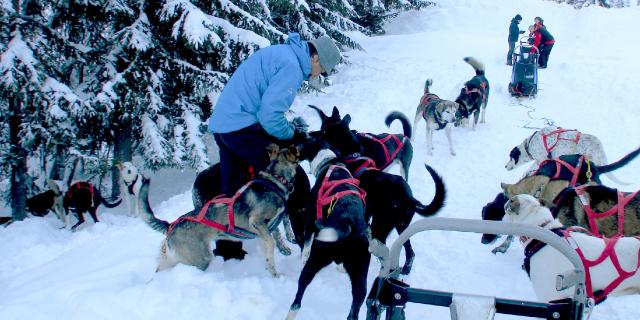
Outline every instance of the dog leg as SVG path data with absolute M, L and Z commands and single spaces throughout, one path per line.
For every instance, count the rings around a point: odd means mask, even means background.
M 403 244 L 405 251 L 405 262 L 403 268 L 402 266 L 401 274 L 406 275 L 410 274 L 415 257 L 415 253 L 409 240 L 408 240 Z
M 316 235 L 312 233 L 310 239 L 307 241 L 305 241 L 301 255 L 302 265 L 304 266 L 308 260 L 310 256 L 311 251 L 311 247 L 313 243 L 315 236 Z
M 332 262 L 330 253 L 328 248 L 326 248 L 329 244 L 319 244 L 318 242 L 314 242 L 311 246 L 313 247 L 312 251 L 314 255 L 311 255 L 306 263 L 305 263 L 298 280 L 298 288 L 293 302 L 287 315 L 286 320 L 294 320 L 301 306 L 301 301 L 305 291 L 308 286 L 314 278 L 317 273 Z
M 453 156 L 456 156 L 456 154 L 454 150 L 452 138 L 451 133 L 451 125 L 449 124 L 448 123 L 445 127 L 445 134 L 449 143 L 450 150 L 450 154 Z
M 82 212 L 77 212 L 76 214 L 78 218 L 78 222 L 74 225 L 71 227 L 71 231 L 75 231 L 77 228 L 79 226 L 85 222 L 84 215 L 84 213 Z
M 255 216 L 251 216 L 249 220 L 250 225 L 255 229 L 261 241 L 260 242 L 261 248 L 264 254 L 266 263 L 266 268 L 273 277 L 278 277 L 279 275 L 276 270 L 275 263 L 274 255 L 275 247 L 275 242 L 273 238 L 268 230 L 268 227 L 264 220 L 259 218 Z
M 367 275 L 371 256 L 368 250 L 368 242 L 366 239 L 363 241 L 355 240 L 356 242 L 350 251 L 350 257 L 346 259 L 344 265 L 351 282 L 352 292 L 352 303 L 347 320 L 357 320 L 360 308 L 364 302 L 367 291 Z
M 288 212 L 287 214 L 284 214 L 283 219 L 283 224 L 286 238 L 290 243 L 297 244 L 297 242 L 294 234 L 292 228 L 291 222 L 289 216 Z
M 274 228 L 276 229 L 272 232 L 272 236 L 275 242 L 276 246 L 281 254 L 287 256 L 291 255 L 291 250 L 286 244 L 279 229 L 280 228 Z
M 486 110 L 486 106 L 484 103 L 481 107 L 481 118 L 480 123 L 485 123 L 485 116 Z
M 494 254 L 501 253 L 506 253 L 512 242 L 514 238 L 514 236 L 513 235 L 509 235 L 502 244 L 492 250 L 493 255 Z
M 98 218 L 97 217 L 97 207 L 95 208 L 91 208 L 89 211 L 89 213 L 95 223 L 99 222 Z
M 427 125 L 426 133 L 427 149 L 427 153 L 429 156 L 433 155 L 433 148 L 434 150 L 432 138 L 433 136 L 433 130 Z

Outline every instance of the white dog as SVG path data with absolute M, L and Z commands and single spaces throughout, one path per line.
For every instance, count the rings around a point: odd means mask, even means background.
M 564 129 L 553 126 L 549 126 L 535 132 L 524 140 L 521 144 L 513 148 L 510 153 L 510 159 L 505 166 L 506 170 L 511 170 L 523 164 L 533 160 L 540 161 L 547 159 L 549 154 L 551 158 L 557 158 L 562 155 L 573 154 L 582 154 L 597 165 L 603 165 L 607 164 L 607 159 L 602 144 L 598 138 L 592 135 L 575 130 Z
M 126 162 L 122 163 L 116 164 L 116 167 L 120 170 L 121 180 L 121 193 L 127 204 L 130 215 L 137 217 L 139 212 L 137 202 L 137 196 L 139 192 L 142 182 L 142 175 L 138 173 L 138 169 L 130 162 Z
M 639 261 L 640 239 L 633 237 L 623 237 L 607 239 L 595 237 L 578 231 L 566 231 L 565 237 L 576 250 L 580 249 L 584 255 L 583 261 L 587 275 L 587 284 L 591 283 L 591 290 L 587 292 L 587 296 L 592 297 L 599 301 L 608 295 L 614 296 L 640 293 L 640 273 L 635 273 L 639 268 Z M 565 256 L 550 245 L 542 245 L 539 250 L 530 256 L 530 277 L 537 297 L 544 302 L 573 296 L 574 288 L 568 288 L 561 291 L 556 290 L 556 277 L 574 268 Z M 564 227 L 558 220 L 554 219 L 550 211 L 531 195 L 521 194 L 510 198 L 505 205 L 505 221 L 538 225 L 548 230 Z M 537 240 L 521 237 L 521 241 L 524 247 Z M 620 277 L 627 277 L 616 286 L 607 287 Z M 602 262 L 594 263 L 599 258 L 605 257 Z M 628 273 L 623 275 L 616 267 Z M 611 247 L 607 251 L 607 242 Z

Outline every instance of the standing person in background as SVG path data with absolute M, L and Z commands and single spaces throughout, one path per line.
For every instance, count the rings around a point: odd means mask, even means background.
M 270 143 L 297 140 L 306 137 L 306 124 L 300 117 L 289 123 L 284 115 L 289 109 L 300 86 L 307 78 L 330 73 L 341 58 L 340 52 L 331 38 L 325 36 L 309 41 L 302 41 L 298 33 L 291 33 L 285 44 L 274 45 L 258 50 L 243 62 L 232 75 L 219 97 L 208 123 L 209 129 L 213 134 L 219 149 L 222 178 L 222 192 L 231 197 L 246 181 L 247 173 L 250 167 L 256 174 L 267 167 L 269 160 L 266 148 Z
M 509 28 L 508 42 L 509 48 L 507 58 L 507 65 L 512 65 L 513 53 L 515 48 L 515 44 L 518 40 L 519 35 L 525 32 L 524 30 L 520 31 L 518 25 L 522 19 L 521 14 L 517 14 L 511 21 Z
M 547 67 L 549 56 L 555 42 L 554 38 L 549 32 L 544 24 L 544 20 L 539 17 L 534 17 L 535 25 L 535 29 L 539 34 L 540 39 L 538 44 L 534 44 L 539 48 L 540 52 L 539 63 L 539 67 L 543 69 Z

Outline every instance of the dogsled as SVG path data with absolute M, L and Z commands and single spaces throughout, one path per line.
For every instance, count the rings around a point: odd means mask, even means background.
M 520 40 L 512 59 L 513 68 L 512 69 L 511 81 L 509 84 L 509 91 L 512 96 L 519 97 L 531 97 L 536 95 L 538 90 L 538 64 L 539 52 L 538 48 L 534 46 L 527 36 L 520 39 Z
M 504 222 L 449 218 L 431 218 L 418 221 L 409 226 L 392 245 L 390 249 L 381 244 L 371 246 L 371 251 L 382 261 L 382 267 L 367 297 L 367 320 L 405 320 L 404 310 L 407 303 L 417 303 L 450 308 L 451 320 L 478 319 L 493 319 L 496 313 L 553 320 L 578 320 L 587 319 L 593 306 L 593 300 L 588 298 L 586 291 L 585 269 L 578 255 L 567 242 L 552 232 L 535 226 Z M 417 233 L 429 230 L 436 230 L 485 233 L 524 236 L 537 239 L 552 246 L 568 258 L 575 268 L 556 278 L 556 290 L 562 290 L 575 286 L 574 297 L 553 301 L 547 303 L 517 300 L 478 295 L 447 292 L 414 288 L 400 280 L 399 256 L 403 243 Z

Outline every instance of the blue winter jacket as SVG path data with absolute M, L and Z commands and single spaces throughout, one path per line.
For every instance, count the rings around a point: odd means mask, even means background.
M 215 133 L 226 133 L 242 129 L 253 124 L 258 123 L 272 136 L 282 140 L 292 139 L 293 135 L 293 127 L 285 118 L 284 113 L 288 111 L 302 82 L 310 76 L 311 67 L 308 44 L 300 38 L 299 34 L 291 33 L 285 44 L 273 45 L 258 50 L 243 62 L 232 75 L 220 95 L 208 123 L 209 131 Z

